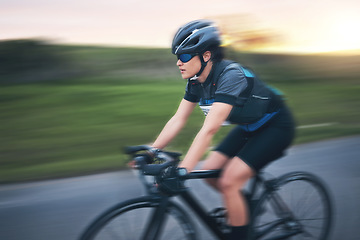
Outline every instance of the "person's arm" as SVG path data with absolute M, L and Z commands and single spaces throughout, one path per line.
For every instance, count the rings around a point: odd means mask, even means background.
M 162 149 L 167 146 L 167 144 L 171 142 L 184 126 L 192 112 L 197 104 L 198 103 L 188 101 L 184 99 L 183 99 L 180 104 L 178 108 L 176 113 L 174 115 L 167 123 L 155 141 L 152 145 L 152 147 Z
M 186 168 L 188 172 L 192 171 L 198 162 L 204 154 L 210 145 L 213 137 L 217 131 L 218 131 L 222 124 L 227 118 L 231 111 L 233 106 L 229 104 L 220 102 L 215 102 L 212 107 L 206 118 L 202 127 L 195 138 L 191 146 L 184 159 L 180 164 L 179 167 Z

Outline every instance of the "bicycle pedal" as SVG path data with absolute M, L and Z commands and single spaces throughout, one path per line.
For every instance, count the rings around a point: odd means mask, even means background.
M 221 207 L 217 208 L 216 208 L 209 212 L 209 216 L 210 216 L 215 219 L 216 222 L 218 226 L 222 231 L 225 234 L 230 232 L 231 230 L 227 223 L 227 213 L 225 208 Z
M 222 218 L 226 217 L 226 209 L 222 207 L 217 207 L 219 208 L 216 208 L 210 211 L 208 215 L 216 218 Z

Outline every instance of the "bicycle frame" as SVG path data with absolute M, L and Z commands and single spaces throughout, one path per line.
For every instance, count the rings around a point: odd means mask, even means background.
M 187 204 L 200 218 L 207 227 L 220 239 L 225 239 L 224 233 L 219 229 L 217 224 L 214 218 L 210 217 L 206 211 L 203 208 L 188 191 L 183 192 L 180 196 Z
M 201 206 L 188 188 L 185 188 L 177 194 L 187 205 L 202 221 L 205 226 L 207 226 L 210 231 L 221 240 L 225 240 L 226 236 L 219 227 L 218 224 L 214 218 L 208 214 L 208 212 Z M 151 219 L 147 227 L 144 235 L 142 239 L 156 239 L 161 230 L 163 224 L 166 219 L 164 218 L 170 199 L 173 195 L 160 194 L 150 189 L 149 183 L 147 186 L 148 192 L 152 192 L 152 195 L 159 200 L 159 207 L 156 208 L 152 214 Z M 189 174 L 185 179 L 196 179 L 215 178 L 219 176 L 221 170 L 207 170 L 203 171 L 194 171 Z M 257 175 L 250 184 L 248 195 L 250 200 L 257 189 L 258 184 L 264 180 Z
M 181 229 L 180 234 L 189 239 L 197 238 L 193 222 L 183 206 L 170 199 L 174 196 L 179 197 L 198 218 L 217 238 L 222 240 L 226 238 L 231 229 L 226 223 L 226 210 L 222 207 L 216 208 L 208 213 L 201 203 L 192 194 L 190 188 L 185 187 L 184 182 L 189 179 L 196 179 L 219 178 L 221 170 L 214 170 L 196 171 L 186 174 L 176 167 L 179 160 L 180 153 L 159 151 L 155 152 L 156 158 L 153 164 L 148 164 L 146 155 L 136 153 L 140 151 L 149 150 L 149 146 L 134 146 L 127 149 L 127 154 L 131 154 L 135 169 L 139 171 L 139 177 L 147 192 L 145 196 L 120 203 L 105 211 L 93 221 L 80 237 L 85 240 L 92 240 L 100 234 L 108 233 L 112 236 L 118 232 L 121 236 L 134 233 L 143 240 L 155 240 L 161 237 L 167 237 L 171 236 L 176 225 L 176 230 Z M 241 192 L 248 203 L 250 216 L 249 233 L 251 239 L 282 240 L 287 239 L 292 236 L 300 234 L 304 236 L 315 237 L 316 240 L 325 240 L 329 233 L 332 213 L 330 200 L 326 189 L 321 181 L 314 175 L 302 172 L 291 172 L 278 177 L 268 177 L 260 173 L 250 180 L 245 189 Z M 303 189 L 304 185 L 306 190 L 300 192 L 306 196 L 314 194 L 315 199 L 311 199 L 308 205 L 312 203 L 320 203 L 319 207 L 312 208 L 317 215 L 308 215 L 298 218 L 298 211 L 303 202 L 301 196 L 297 202 L 293 204 L 282 190 L 289 191 L 291 196 L 298 193 L 298 189 Z M 146 214 L 136 214 L 132 217 L 127 218 L 127 212 L 142 209 Z M 320 223 L 313 232 L 313 220 Z M 134 220 L 131 225 L 121 224 L 121 218 L 124 224 L 129 220 Z M 139 225 L 139 228 L 131 228 L 130 233 L 127 228 L 132 225 Z M 147 176 L 152 176 L 155 181 L 151 181 Z M 134 237 L 126 237 L 120 239 L 130 239 Z M 310 212 L 307 207 L 305 214 Z M 147 215 L 147 219 L 140 219 Z M 120 220 L 113 223 L 113 219 Z M 146 211 L 150 209 L 150 215 Z
M 164 152 L 166 156 L 171 156 L 177 159 L 176 161 L 164 159 L 165 163 L 154 166 L 148 166 L 141 157 L 138 159 L 140 174 L 140 178 L 146 188 L 148 195 L 153 196 L 158 205 L 154 210 L 142 238 L 147 240 L 152 239 L 156 239 L 161 231 L 163 224 L 166 220 L 164 218 L 168 209 L 169 204 L 174 204 L 169 200 L 173 196 L 179 196 L 188 206 L 203 222 L 218 239 L 226 239 L 226 234 L 222 231 L 223 226 L 219 225 L 215 218 L 206 211 L 191 194 L 188 188 L 183 185 L 184 180 L 193 179 L 218 178 L 222 170 L 206 170 L 194 171 L 184 176 L 180 176 L 174 175 L 173 168 L 163 175 L 166 168 L 176 165 L 179 160 L 178 158 L 180 155 L 176 153 Z M 250 218 L 252 218 L 253 210 L 259 200 L 254 198 L 263 196 L 269 194 L 271 195 L 272 204 L 278 216 L 281 216 L 279 221 L 275 222 L 260 232 L 256 233 L 256 237 L 263 236 L 270 232 L 279 225 L 284 223 L 297 224 L 291 212 L 283 201 L 274 191 L 278 188 L 277 179 L 267 180 L 260 174 L 258 174 L 250 180 L 247 191 L 242 191 L 248 203 L 250 212 Z M 299 227 L 292 232 L 283 235 L 268 239 L 273 240 L 285 239 L 302 231 Z M 145 175 L 155 176 L 156 184 L 151 184 L 146 180 Z M 143 146 L 137 146 L 128 152 L 133 153 L 147 148 Z
M 175 194 L 180 197 L 195 214 L 201 219 L 203 223 L 218 239 L 225 240 L 226 235 L 220 228 L 215 218 L 210 215 L 201 205 L 192 194 L 188 188 L 184 188 L 181 192 Z M 153 191 L 152 195 L 159 200 L 159 207 L 156 208 L 152 214 L 149 224 L 142 239 L 156 239 L 161 230 L 163 224 L 166 220 L 164 217 L 172 195 L 167 195 L 155 193 Z M 258 195 L 268 194 L 278 187 L 275 180 L 265 180 L 261 175 L 257 175 L 250 181 L 248 191 L 244 192 L 246 196 L 249 205 L 250 213 L 252 212 L 252 208 L 256 206 L 256 202 L 253 198 L 260 185 L 263 184 L 264 188 Z M 278 222 L 275 222 L 262 231 L 257 234 L 256 238 L 263 236 L 270 232 L 279 225 L 290 219 L 294 219 L 290 211 L 282 200 L 276 194 L 272 194 L 272 201 L 274 205 L 274 209 L 278 210 L 278 215 L 282 216 Z M 190 173 L 187 177 L 187 179 L 201 179 L 218 177 L 220 172 L 219 170 L 206 170 L 204 171 L 195 171 Z M 269 240 L 275 240 L 286 239 L 303 231 L 299 228 L 294 231 L 268 239 Z

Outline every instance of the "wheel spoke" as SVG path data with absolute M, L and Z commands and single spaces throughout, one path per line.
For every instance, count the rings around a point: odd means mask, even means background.
M 85 232 L 80 240 L 114 240 L 112 239 L 121 240 L 140 240 L 144 230 L 151 216 L 151 212 L 158 206 L 156 202 L 154 203 L 140 200 L 132 204 L 119 205 L 118 209 L 114 208 L 108 211 L 95 220 L 93 224 Z M 164 224 L 158 238 L 160 240 L 175 239 L 180 239 L 191 240 L 195 239 L 195 233 L 193 224 L 183 210 L 176 205 L 171 203 L 166 211 L 164 219 Z
M 254 216 L 251 223 L 255 233 L 251 234 L 253 239 L 279 239 L 288 234 L 298 233 L 290 239 L 303 239 L 300 237 L 306 235 L 309 239 L 320 240 L 326 239 L 330 227 L 331 219 L 331 215 L 330 200 L 321 182 L 315 177 L 311 175 L 303 173 L 297 173 L 287 175 L 279 178 L 279 188 L 270 194 L 263 195 L 254 211 Z M 270 203 L 275 201 L 275 205 Z M 281 224 L 273 224 L 277 222 Z M 253 237 L 257 234 L 258 237 Z M 290 210 L 290 212 L 285 212 Z

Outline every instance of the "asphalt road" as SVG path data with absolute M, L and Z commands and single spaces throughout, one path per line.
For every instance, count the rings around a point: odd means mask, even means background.
M 49 181 L 18 184 L 0 185 L 0 240 L 75 240 L 90 221 L 101 212 L 116 203 L 130 198 L 142 195 L 143 191 L 141 185 L 131 171 L 123 171 L 111 173 Z M 305 171 L 314 173 L 325 181 L 329 189 L 334 205 L 335 220 L 330 240 L 358 240 L 360 235 L 360 136 L 351 137 L 295 146 L 290 149 L 288 155 L 272 164 L 265 169 L 268 173 L 277 176 L 290 171 Z M 221 204 L 219 195 L 203 184 L 201 180 L 195 180 L 187 185 L 196 189 L 195 196 L 202 200 L 206 207 L 210 209 Z M 203 240 L 213 239 L 206 231 L 201 231 Z

